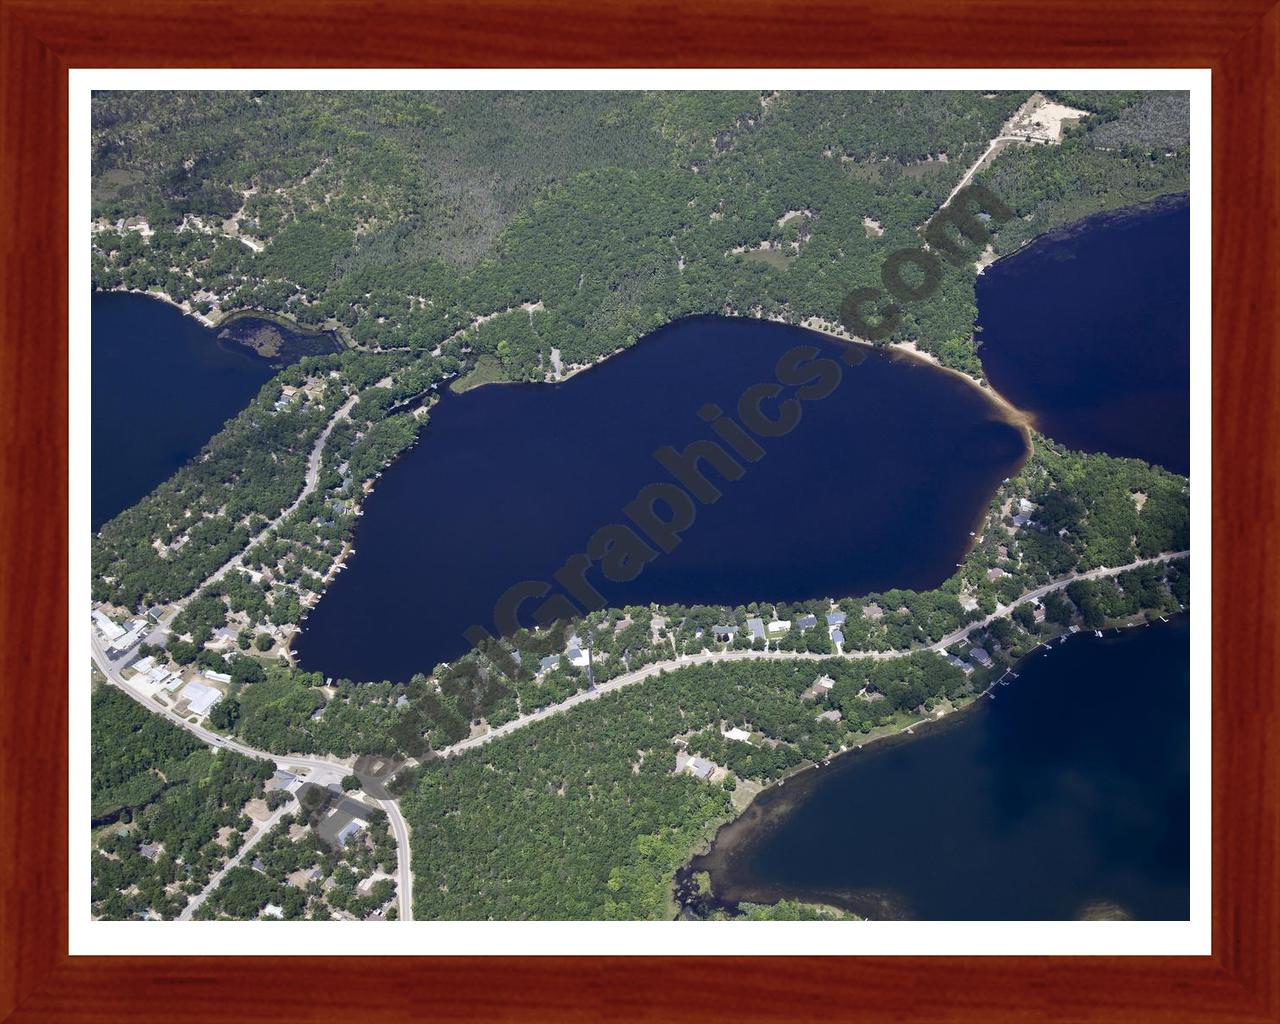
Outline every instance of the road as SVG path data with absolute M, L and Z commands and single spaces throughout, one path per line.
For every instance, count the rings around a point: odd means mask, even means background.
M 124 659 L 114 661 L 107 656 L 95 631 L 91 628 L 91 649 L 93 660 L 106 679 L 151 712 L 162 716 L 175 725 L 186 730 L 212 748 L 232 750 L 243 755 L 267 760 L 311 783 L 322 786 L 338 783 L 350 773 L 354 758 L 340 759 L 315 755 L 277 754 L 257 749 L 209 730 L 160 705 L 132 686 L 121 677 Z M 399 916 L 401 920 L 412 920 L 412 878 L 408 828 L 395 800 L 377 800 L 377 804 L 386 812 L 397 843 L 397 861 Z
M 294 809 L 290 802 L 280 806 L 262 823 L 256 823 L 258 830 L 253 837 L 245 841 L 237 853 L 224 864 L 222 868 L 213 874 L 202 891 L 193 897 L 179 916 L 178 921 L 190 921 L 196 911 L 221 882 L 226 873 L 241 863 L 252 848 L 277 825 L 282 817 Z
M 257 544 L 263 541 L 317 488 L 324 447 L 332 431 L 339 421 L 348 417 L 351 410 L 359 399 L 359 394 L 349 398 L 335 413 L 320 433 L 309 455 L 304 480 L 304 485 L 296 499 L 249 541 L 245 548 L 206 578 L 187 595 L 171 604 L 159 620 L 159 626 L 166 629 L 173 619 L 203 588 L 220 579 L 228 572 L 241 567 L 245 554 Z
M 654 677 L 660 673 L 702 664 L 748 660 L 804 660 L 823 661 L 834 657 L 883 660 L 902 657 L 922 651 L 941 652 L 964 639 L 971 633 L 983 629 L 1021 604 L 1037 600 L 1076 581 L 1110 577 L 1141 566 L 1187 557 L 1189 550 L 1140 559 L 1120 567 L 1096 569 L 1058 579 L 1026 592 L 1009 605 L 998 605 L 994 612 L 947 635 L 937 642 L 925 647 L 903 650 L 864 652 L 854 651 L 839 655 L 803 652 L 737 650 L 705 652 L 653 663 L 599 685 L 593 691 L 579 691 L 562 702 L 512 720 L 481 735 L 468 738 L 438 751 L 439 756 L 450 756 L 508 735 L 522 728 L 568 710 L 578 705 Z
M 1074 582 L 1114 576 L 1138 567 L 1190 556 L 1187 550 L 1137 560 L 1121 567 L 1096 569 L 1060 578 L 1026 592 L 1009 605 L 1000 605 L 989 615 L 955 631 L 927 647 L 905 650 L 866 652 L 855 651 L 837 655 L 796 652 L 739 650 L 706 652 L 656 662 L 601 684 L 593 690 L 577 692 L 562 702 L 519 717 L 484 734 L 461 741 L 436 752 L 441 756 L 451 756 L 477 747 L 606 694 L 640 683 L 661 673 L 702 664 L 760 659 L 824 661 L 832 657 L 884 659 L 900 658 L 919 651 L 941 652 L 1005 615 L 1021 604 L 1039 599 Z M 106 678 L 150 711 L 161 715 L 213 747 L 234 750 L 244 755 L 273 761 L 278 767 L 306 776 L 306 781 L 321 785 L 337 782 L 351 771 L 351 759 L 270 753 L 262 751 L 210 731 L 161 706 L 123 680 L 119 674 L 124 662 L 109 660 L 91 626 L 92 657 Z M 395 800 L 375 800 L 386 811 L 397 845 L 397 867 L 400 920 L 412 921 L 412 884 L 410 832 Z M 240 861 L 236 857 L 216 878 Z M 187 909 L 193 912 L 198 903 Z

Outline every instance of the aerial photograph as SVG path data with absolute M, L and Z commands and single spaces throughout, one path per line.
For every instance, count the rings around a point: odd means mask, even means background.
M 1054 91 L 790 91 L 100 90 L 91 97 L 91 219 L 78 244 L 91 263 L 89 381 L 91 580 L 72 607 L 91 640 L 90 686 L 73 672 L 72 699 L 89 709 L 89 843 L 90 921 L 842 921 L 840 935 L 884 921 L 1189 921 L 1192 907 L 1191 410 L 1191 115 L 1187 91 Z

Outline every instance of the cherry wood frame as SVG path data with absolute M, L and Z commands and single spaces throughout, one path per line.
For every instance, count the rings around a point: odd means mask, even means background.
M 731 6 L 633 0 L 502 0 L 464 4 L 319 0 L 138 0 L 0 0 L 0 393 L 0 1021 L 169 1021 L 620 1020 L 826 1020 L 1247 1022 L 1280 1020 L 1278 841 L 1280 837 L 1280 723 L 1277 719 L 1277 450 L 1277 225 L 1280 10 L 1269 0 L 1074 0 L 888 0 L 840 5 L 828 0 L 740 0 Z M 67 70 L 72 67 L 392 67 L 396 66 L 1210 67 L 1213 71 L 1214 418 L 1213 953 L 1188 958 L 779 958 L 770 963 L 718 958 L 235 958 L 69 957 L 67 951 L 66 691 L 67 589 Z

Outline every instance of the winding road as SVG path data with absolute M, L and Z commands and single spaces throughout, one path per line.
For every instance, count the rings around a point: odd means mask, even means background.
M 738 650 L 704 652 L 653 663 L 599 685 L 593 690 L 577 692 L 559 703 L 519 717 L 480 735 L 438 750 L 439 756 L 451 756 L 496 740 L 534 723 L 565 712 L 582 703 L 650 679 L 662 673 L 701 664 L 759 659 L 824 661 L 832 657 L 884 659 L 903 657 L 918 651 L 941 652 L 1024 604 L 1063 588 L 1075 581 L 1110 577 L 1138 567 L 1189 556 L 1189 551 L 1178 551 L 1136 560 L 1124 566 L 1100 568 L 1063 577 L 1023 593 L 1018 599 L 922 648 L 887 651 L 852 651 L 837 655 L 802 652 Z M 159 714 L 212 747 L 233 750 L 246 756 L 266 759 L 314 784 L 326 786 L 350 773 L 353 760 L 312 755 L 277 754 L 260 750 L 213 732 L 160 705 L 125 681 L 120 674 L 128 659 L 110 660 L 91 626 L 92 658 L 107 679 L 151 712 Z M 396 800 L 379 798 L 375 802 L 386 812 L 396 841 L 399 920 L 412 921 L 412 882 L 410 833 Z M 313 491 L 317 483 L 324 444 L 337 421 L 348 415 L 358 396 L 343 404 L 319 437 L 309 459 L 304 489 L 295 502 L 254 538 L 253 544 L 264 538 Z M 260 830 L 211 880 L 205 890 L 190 902 L 180 919 L 187 921 L 222 878 L 274 824 L 285 810 L 282 806 Z M 217 580 L 241 562 L 243 551 L 214 573 L 201 586 Z M 160 621 L 166 625 L 190 597 L 174 604 Z
M 242 566 L 245 554 L 263 541 L 314 492 L 317 486 L 324 448 L 332 431 L 340 420 L 347 418 L 360 396 L 356 394 L 350 397 L 335 413 L 318 436 L 309 455 L 304 480 L 304 485 L 296 499 L 247 543 L 244 548 L 196 586 L 188 595 L 172 603 L 158 621 L 160 628 L 166 628 L 176 616 L 201 590 L 220 579 L 229 572 Z
M 985 628 L 1021 604 L 1034 601 L 1075 581 L 1110 577 L 1139 567 L 1189 556 L 1189 551 L 1179 551 L 1136 560 L 1124 566 L 1100 568 L 1063 577 L 1023 593 L 1012 604 L 1000 605 L 989 615 L 952 632 L 931 645 L 905 650 L 877 651 L 850 651 L 839 655 L 804 652 L 737 650 L 704 652 L 653 663 L 600 684 L 594 690 L 577 692 L 562 702 L 514 719 L 483 734 L 460 741 L 437 752 L 440 756 L 450 756 L 508 735 L 529 725 L 565 711 L 584 702 L 644 681 L 664 672 L 702 664 L 748 660 L 802 660 L 825 661 L 833 657 L 884 660 L 902 657 L 923 651 L 942 652 L 974 632 Z

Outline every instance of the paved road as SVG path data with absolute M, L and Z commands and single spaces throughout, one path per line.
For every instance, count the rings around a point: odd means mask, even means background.
M 1136 560 L 1124 566 L 1097 569 L 1061 578 L 1026 592 L 1010 605 L 998 605 L 994 612 L 947 635 L 937 642 L 926 647 L 904 650 L 866 652 L 852 651 L 839 655 L 802 652 L 737 650 L 705 652 L 651 664 L 603 683 L 591 691 L 579 691 L 562 702 L 512 720 L 484 734 L 466 739 L 438 751 L 441 756 L 448 756 L 477 747 L 590 700 L 654 677 L 660 673 L 701 664 L 747 660 L 806 660 L 821 661 L 836 657 L 883 660 L 902 657 L 920 651 L 940 652 L 959 642 L 973 632 L 981 630 L 1019 605 L 1036 600 L 1079 579 L 1095 579 L 1113 576 L 1137 567 L 1189 556 L 1188 550 Z
M 317 488 L 324 447 L 332 431 L 339 421 L 348 417 L 352 408 L 359 399 L 359 395 L 353 395 L 341 406 L 320 433 L 309 456 L 303 487 L 295 500 L 250 540 L 243 550 L 233 557 L 194 588 L 191 593 L 170 605 L 159 621 L 160 628 L 167 628 L 174 618 L 203 588 L 220 579 L 227 573 L 242 566 L 244 555 L 257 544 L 263 541 Z
M 223 867 L 212 875 L 203 890 L 192 898 L 177 919 L 183 921 L 191 920 L 195 912 L 216 889 L 227 872 L 241 863 L 252 848 L 277 825 L 282 817 L 296 809 L 292 801 L 280 806 L 263 823 L 255 823 L 259 830 L 245 842 L 233 857 L 229 859 Z
M 112 661 L 105 653 L 96 632 L 91 629 L 91 648 L 93 660 L 108 681 L 126 693 L 150 712 L 161 715 L 174 724 L 188 731 L 211 747 L 232 750 L 247 756 L 268 760 L 311 783 L 322 786 L 340 782 L 351 770 L 355 758 L 340 759 L 316 755 L 278 754 L 260 750 L 213 732 L 156 703 L 148 695 L 133 687 L 121 677 L 125 659 Z M 378 800 L 378 804 L 386 811 L 397 845 L 398 896 L 401 920 L 412 920 L 412 879 L 409 831 L 396 800 Z M 295 809 L 291 803 L 279 810 Z
M 706 663 L 761 659 L 822 661 L 834 657 L 884 659 L 903 657 L 915 651 L 848 652 L 842 655 L 773 651 L 731 650 L 699 653 L 654 663 L 601 684 L 594 690 L 577 692 L 562 702 L 522 716 L 477 737 L 466 739 L 437 752 L 442 756 L 450 756 L 484 744 L 589 701 L 669 671 Z M 212 732 L 155 703 L 120 677 L 122 662 L 109 660 L 91 627 L 92 656 L 107 679 L 152 712 L 160 714 L 210 745 L 273 761 L 281 768 L 306 775 L 306 781 L 326 786 L 350 773 L 352 759 L 270 753 L 252 748 Z M 951 633 L 927 647 L 914 649 L 940 652 L 1008 613 L 1014 608 L 1065 587 L 1076 580 L 1110 577 L 1141 566 L 1189 556 L 1188 550 L 1141 559 L 1120 567 L 1102 568 L 1057 579 L 1025 593 L 1009 605 L 998 605 L 994 613 Z M 400 920 L 412 920 L 412 880 L 409 830 L 395 800 L 376 800 L 387 813 L 397 844 L 397 866 Z

